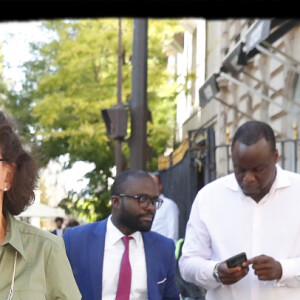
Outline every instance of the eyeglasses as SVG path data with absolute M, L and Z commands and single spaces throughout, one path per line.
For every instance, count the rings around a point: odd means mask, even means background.
M 8 159 L 0 158 L 0 161 L 8 161 Z
M 138 200 L 141 207 L 143 208 L 147 208 L 150 204 L 150 203 L 155 206 L 156 209 L 159 209 L 161 206 L 163 202 L 164 201 L 157 196 L 151 197 L 147 195 L 137 195 L 133 196 L 124 194 L 120 194 L 115 196 L 131 198 L 136 199 Z

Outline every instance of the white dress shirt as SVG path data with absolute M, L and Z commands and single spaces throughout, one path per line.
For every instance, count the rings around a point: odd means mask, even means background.
M 244 195 L 233 174 L 220 178 L 202 188 L 198 193 L 193 204 L 186 230 L 186 234 L 179 265 L 183 278 L 207 289 L 206 300 L 300 300 L 300 175 L 283 170 L 277 165 L 277 176 L 268 194 L 257 203 L 251 198 Z M 283 272 L 281 281 L 259 281 L 253 270 L 249 265 L 249 273 L 238 282 L 232 285 L 224 285 L 217 283 L 212 274 L 215 264 L 241 252 L 246 252 L 248 259 L 263 254 L 272 257 L 281 263 Z
M 154 231 L 174 240 L 175 244 L 177 242 L 178 236 L 179 222 L 178 220 L 179 216 L 179 212 L 177 204 L 172 200 L 166 197 L 162 194 L 161 193 L 160 197 L 163 201 L 162 205 L 156 212 L 153 223 L 151 229 L 153 231 Z
M 102 300 L 115 300 L 117 288 L 122 257 L 125 249 L 125 247 L 121 239 L 125 235 L 117 229 L 112 222 L 110 216 L 107 223 L 107 229 L 105 239 L 105 245 L 103 263 L 102 286 Z M 130 299 L 135 300 L 144 300 L 148 299 L 147 286 L 147 277 L 145 256 L 143 239 L 140 232 L 136 232 L 129 236 L 134 237 L 129 243 L 129 258 L 131 266 L 132 274 L 131 284 Z
M 62 228 L 58 228 L 57 227 L 56 232 L 57 235 L 62 237 L 63 235 L 63 229 Z

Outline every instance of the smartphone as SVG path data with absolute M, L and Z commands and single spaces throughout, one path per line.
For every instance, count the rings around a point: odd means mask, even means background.
M 239 267 L 245 268 L 249 270 L 249 267 L 243 267 L 242 264 L 243 262 L 247 260 L 247 257 L 245 252 L 240 253 L 226 260 L 227 266 L 228 268 L 232 268 L 234 267 L 241 266 Z

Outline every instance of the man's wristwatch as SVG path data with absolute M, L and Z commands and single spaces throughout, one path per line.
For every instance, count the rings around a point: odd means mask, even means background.
M 219 272 L 218 268 L 220 264 L 221 263 L 217 263 L 214 268 L 213 273 L 213 275 L 216 281 L 219 283 L 221 282 L 219 276 Z

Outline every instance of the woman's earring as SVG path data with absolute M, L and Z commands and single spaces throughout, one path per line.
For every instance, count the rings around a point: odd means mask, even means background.
M 6 186 L 4 189 L 4 191 L 7 191 L 8 190 Z

